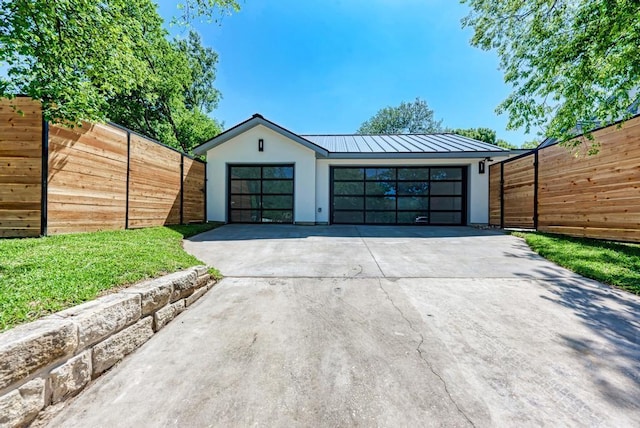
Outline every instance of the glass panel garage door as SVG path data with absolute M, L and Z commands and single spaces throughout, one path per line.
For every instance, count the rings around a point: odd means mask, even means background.
M 230 165 L 229 170 L 229 187 L 228 192 L 229 222 L 234 223 L 293 223 L 294 165 Z
M 466 202 L 466 168 L 462 167 L 333 167 L 331 171 L 332 213 L 332 224 L 409 224 L 460 225 L 465 223 Z

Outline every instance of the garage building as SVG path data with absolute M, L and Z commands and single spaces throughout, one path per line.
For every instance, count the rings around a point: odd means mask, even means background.
M 449 225 L 488 224 L 488 164 L 509 158 L 511 152 L 496 146 L 451 133 L 431 134 L 363 135 L 298 135 L 257 114 L 194 149 L 195 154 L 205 154 L 207 159 L 207 220 L 231 223 L 360 224 L 402 224 Z

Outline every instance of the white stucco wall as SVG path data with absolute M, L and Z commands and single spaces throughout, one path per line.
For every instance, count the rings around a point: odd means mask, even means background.
M 330 200 L 330 166 L 366 166 L 370 165 L 381 166 L 400 166 L 404 165 L 411 166 L 468 166 L 468 208 L 467 223 L 472 224 L 487 224 L 489 219 L 488 209 L 489 175 L 489 165 L 487 161 L 484 175 L 478 173 L 478 164 L 481 159 L 395 159 L 391 160 L 377 159 L 358 160 L 350 159 L 317 159 L 316 164 L 316 181 L 315 185 L 316 207 L 321 208 L 321 212 L 316 212 L 316 223 L 325 223 L 329 222 Z M 505 158 L 493 158 L 494 162 L 505 159 Z
M 259 125 L 212 149 L 207 152 L 207 216 L 209 221 L 227 221 L 227 164 L 294 164 L 294 222 L 299 223 L 315 223 L 315 189 L 316 171 L 315 152 L 261 125 Z M 264 139 L 264 152 L 258 151 L 258 139 Z

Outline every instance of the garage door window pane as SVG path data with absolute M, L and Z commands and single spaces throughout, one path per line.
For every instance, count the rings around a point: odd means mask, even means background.
M 397 219 L 398 223 L 405 224 L 423 224 L 428 223 L 428 212 L 424 211 L 416 211 L 414 212 L 398 212 Z
M 256 210 L 231 210 L 231 222 L 251 223 L 260 221 L 260 211 Z
M 261 178 L 260 177 L 261 171 L 261 167 L 231 167 L 231 178 L 257 179 Z
M 462 182 L 433 182 L 431 188 L 431 195 L 462 195 Z
M 431 168 L 431 180 L 462 180 L 462 168 Z
M 353 197 L 335 196 L 334 199 L 334 209 L 344 210 L 343 209 L 349 210 L 351 209 L 356 210 L 360 210 L 364 208 L 364 197 Z
M 270 180 L 268 181 L 263 181 L 263 194 L 289 194 L 293 193 L 293 180 Z
M 398 182 L 398 195 L 406 195 L 410 196 L 415 195 L 425 195 L 425 196 L 429 194 L 429 182 Z
M 293 179 L 293 167 L 289 166 L 268 166 L 263 168 L 263 178 L 271 179 L 274 178 Z
M 265 195 L 263 198 L 263 206 L 262 204 L 263 209 L 293 209 L 293 196 L 275 196 Z
M 461 197 L 432 197 L 430 200 L 432 210 L 461 210 Z
M 364 168 L 335 168 L 334 171 L 334 180 L 364 180 Z
M 428 197 L 398 197 L 398 210 L 428 210 Z
M 242 208 L 245 209 L 256 209 L 260 208 L 260 195 L 232 195 L 230 199 L 231 207 L 233 209 L 238 209 Z
M 366 223 L 373 224 L 387 224 L 396 222 L 396 212 L 366 212 Z
M 382 181 L 387 180 L 396 180 L 396 168 L 366 168 L 366 180 L 378 180 Z
M 292 211 L 278 210 L 263 210 L 262 213 L 262 222 L 269 223 L 292 223 Z
M 364 182 L 334 182 L 334 195 L 362 195 L 364 192 Z
M 431 212 L 431 223 L 438 224 L 461 224 L 461 212 Z
M 366 210 L 396 210 L 396 197 L 366 197 Z
M 341 212 L 334 212 L 334 223 L 348 223 L 359 224 L 364 223 L 364 214 L 362 211 L 356 212 L 352 212 L 345 211 Z
M 260 180 L 231 180 L 231 193 L 246 194 L 251 194 L 260 193 Z
M 366 195 L 396 195 L 396 182 L 366 182 Z
M 398 171 L 398 180 L 409 180 L 416 181 L 425 180 L 429 180 L 429 168 L 399 168 Z

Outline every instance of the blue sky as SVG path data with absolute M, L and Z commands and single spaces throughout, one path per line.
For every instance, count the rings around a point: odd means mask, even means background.
M 498 137 L 517 145 L 536 136 L 506 129 L 507 117 L 495 114 L 495 108 L 511 90 L 503 81 L 496 54 L 469 46 L 471 30 L 461 28 L 460 20 L 467 14 L 467 6 L 451 0 L 241 0 L 242 11 L 223 18 L 219 24 L 198 22 L 193 25 L 202 35 L 204 44 L 215 49 L 221 58 L 217 68 L 217 88 L 222 92 L 223 98 L 213 116 L 230 127 L 257 112 L 297 133 L 351 133 L 381 108 L 420 98 L 425 100 L 447 127 L 488 127 L 496 130 Z M 161 0 L 159 11 L 167 22 L 178 13 L 175 2 Z M 185 31 L 174 27 L 170 31 L 178 34 Z

